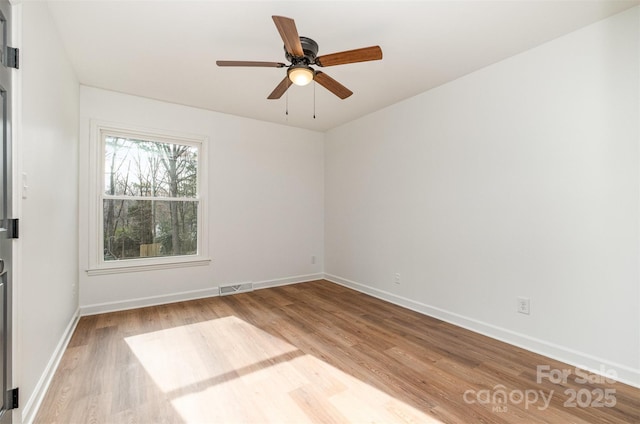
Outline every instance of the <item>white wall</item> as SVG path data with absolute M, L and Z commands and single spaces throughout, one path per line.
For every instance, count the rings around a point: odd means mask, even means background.
M 329 278 L 473 329 L 573 363 L 595 368 L 601 365 L 615 369 L 624 380 L 640 385 L 639 200 L 639 142 L 640 8 L 635 8 L 328 132 L 325 159 L 325 270 Z M 531 298 L 531 316 L 515 313 L 518 295 Z M 394 273 L 401 273 L 400 285 L 394 284 Z
M 324 225 L 323 134 L 239 117 L 81 86 L 80 93 L 80 155 L 81 159 L 80 210 L 80 305 L 83 313 L 87 313 L 210 295 L 219 284 L 252 281 L 263 286 L 321 278 L 323 269 Z M 209 251 L 213 262 L 208 266 L 105 275 L 87 275 L 88 257 L 88 145 L 91 119 L 128 124 L 150 128 L 207 136 L 209 140 L 209 191 Z M 311 264 L 311 256 L 316 256 L 316 264 Z
M 23 416 L 28 416 L 33 410 L 54 362 L 59 344 L 72 324 L 77 309 L 78 227 L 78 110 L 79 84 L 68 61 L 49 13 L 47 2 L 23 2 L 17 7 L 23 19 L 17 22 L 21 28 L 21 61 L 18 73 L 21 80 L 21 125 L 17 148 L 21 171 L 27 174 L 28 193 L 26 199 L 20 199 L 20 192 L 13 197 L 19 203 L 20 235 L 17 246 L 17 284 L 20 293 L 17 302 L 18 351 L 16 377 L 19 386 Z

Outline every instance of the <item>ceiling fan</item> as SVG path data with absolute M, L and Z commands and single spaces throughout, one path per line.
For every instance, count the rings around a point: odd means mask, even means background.
M 276 87 L 267 99 L 279 99 L 293 83 L 302 87 L 313 80 L 340 98 L 345 99 L 354 93 L 353 92 L 323 72 L 312 68 L 311 65 L 323 67 L 376 60 L 382 60 L 382 51 L 379 46 L 375 46 L 340 52 L 326 55 L 318 56 L 318 44 L 310 38 L 299 36 L 294 20 L 290 18 L 279 16 L 272 16 L 274 22 L 284 43 L 285 56 L 290 65 L 279 62 L 245 61 L 216 61 L 217 65 L 223 67 L 230 66 L 287 68 L 287 75 Z

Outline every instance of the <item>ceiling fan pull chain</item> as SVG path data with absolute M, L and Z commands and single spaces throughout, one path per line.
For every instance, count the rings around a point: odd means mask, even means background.
M 316 119 L 316 84 L 314 80 L 313 89 L 313 119 Z
M 289 116 L 288 109 L 288 91 L 286 94 L 286 111 L 285 109 L 286 120 L 288 123 L 288 114 Z

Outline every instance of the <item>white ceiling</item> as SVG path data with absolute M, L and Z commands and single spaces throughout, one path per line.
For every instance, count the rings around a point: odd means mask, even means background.
M 107 1 L 95 0 L 67 1 L 49 0 L 49 6 L 72 64 L 82 84 L 210 110 L 311 129 L 324 131 L 452 80 L 638 4 L 640 1 L 518 0 L 488 1 L 255 1 Z M 270 93 L 286 74 L 286 68 L 219 68 L 215 60 L 249 60 L 285 62 L 283 44 L 270 15 L 294 17 L 300 35 L 312 38 L 320 45 L 319 55 L 380 44 L 384 56 L 382 61 L 327 67 L 322 70 L 352 90 L 355 94 L 343 101 L 320 86 L 315 87 L 316 119 L 313 119 L 314 84 L 304 87 L 291 86 L 288 93 L 289 116 L 285 115 L 287 95 L 278 100 L 266 100 Z

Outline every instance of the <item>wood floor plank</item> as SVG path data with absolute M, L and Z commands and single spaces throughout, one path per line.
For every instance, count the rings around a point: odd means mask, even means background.
M 238 294 L 80 318 L 34 423 L 283 423 L 379 422 L 398 423 L 640 423 L 640 390 L 620 383 L 577 384 L 574 367 L 391 304 L 323 280 Z M 601 391 L 613 391 L 615 407 L 566 406 L 572 392 L 586 391 L 595 396 Z M 547 380 L 536 382 L 536 366 L 572 370 L 567 381 L 557 385 Z M 525 403 L 525 396 L 548 395 L 548 402 Z
M 289 393 L 294 402 L 303 410 L 309 422 L 320 424 L 331 423 L 348 423 L 348 420 L 342 412 L 333 406 L 326 396 L 316 390 L 314 386 L 310 385 L 305 385 L 294 390 Z

